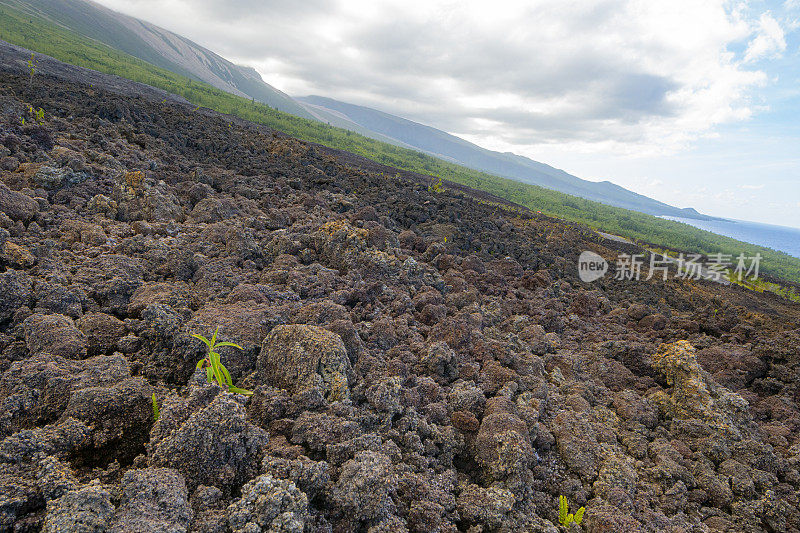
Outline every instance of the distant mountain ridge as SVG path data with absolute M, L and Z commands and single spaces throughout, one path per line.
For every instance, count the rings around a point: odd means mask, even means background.
M 144 61 L 190 78 L 205 82 L 224 91 L 261 102 L 279 110 L 310 119 L 315 119 L 306 109 L 288 95 L 271 86 L 264 81 L 255 69 L 237 65 L 184 37 L 145 21 L 119 13 L 89 0 L 0 0 L 0 2 L 25 12 L 35 14 L 82 35 L 89 37 Z
M 706 220 L 714 219 L 689 208 L 681 209 L 628 190 L 609 181 L 595 182 L 581 179 L 564 171 L 516 154 L 491 151 L 440 130 L 380 111 L 319 96 L 293 98 L 266 83 L 254 68 L 237 65 L 184 37 L 145 21 L 119 13 L 90 0 L 0 0 L 0 5 L 6 5 L 28 14 L 44 18 L 52 23 L 156 66 L 198 81 L 202 81 L 231 94 L 252 99 L 292 115 L 346 129 L 373 139 L 421 152 L 473 169 L 614 206 L 658 216 L 672 216 Z
M 594 182 L 581 179 L 564 171 L 516 154 L 491 151 L 440 130 L 377 110 L 339 101 L 325 97 L 313 95 L 296 99 L 319 114 L 325 111 L 338 117 L 341 127 L 347 127 L 344 123 L 349 122 L 406 146 L 412 147 L 438 157 L 478 170 L 615 206 L 655 215 L 665 215 L 699 219 L 714 219 L 689 208 L 678 208 L 628 190 L 608 181 Z

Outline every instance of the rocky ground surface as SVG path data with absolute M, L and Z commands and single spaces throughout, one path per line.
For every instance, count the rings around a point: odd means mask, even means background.
M 120 94 L 95 80 L 91 86 L 49 76 L 45 68 L 32 80 L 5 70 L 0 77 L 0 531 L 141 532 L 422 532 L 559 531 L 558 497 L 566 496 L 572 509 L 586 506 L 583 524 L 570 529 L 594 532 L 798 531 L 800 475 L 800 307 L 773 296 L 702 282 L 577 280 L 576 260 L 583 249 L 614 259 L 617 252 L 590 230 L 491 202 L 485 195 L 451 187 L 433 194 L 421 178 L 382 171 L 359 160 L 174 101 Z M 194 369 L 205 348 L 191 333 L 211 334 L 218 326 L 220 338 L 244 347 L 219 349 L 237 385 L 254 391 L 252 398 L 223 391 Z M 39 125 L 27 109 L 28 105 L 45 110 Z M 151 407 L 154 392 L 161 411 L 156 422 Z

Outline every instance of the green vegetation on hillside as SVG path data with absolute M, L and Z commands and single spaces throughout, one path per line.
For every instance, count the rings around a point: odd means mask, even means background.
M 0 39 L 49 55 L 61 61 L 130 79 L 160 88 L 183 97 L 195 104 L 264 124 L 298 138 L 358 154 L 380 163 L 405 170 L 431 175 L 486 191 L 543 213 L 586 224 L 596 229 L 666 248 L 706 254 L 724 253 L 736 256 L 741 253 L 762 255 L 761 271 L 792 281 L 800 282 L 800 260 L 784 253 L 721 236 L 680 223 L 592 201 L 470 169 L 415 151 L 365 137 L 353 132 L 297 117 L 228 93 L 150 64 L 58 26 L 47 20 L 23 13 L 0 3 Z

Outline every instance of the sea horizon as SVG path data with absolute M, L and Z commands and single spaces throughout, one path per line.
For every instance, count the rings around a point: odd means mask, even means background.
M 800 258 L 800 229 L 786 226 L 726 218 L 719 218 L 711 220 L 704 220 L 664 215 L 660 217 L 666 219 L 684 223 L 700 229 L 746 242 L 755 245 L 762 246 L 786 253 L 794 257 Z

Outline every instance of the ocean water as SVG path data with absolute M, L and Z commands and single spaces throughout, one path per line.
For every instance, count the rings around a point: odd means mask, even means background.
M 663 216 L 662 218 L 685 223 L 698 228 L 746 242 L 763 246 L 784 252 L 800 259 L 800 229 L 782 226 L 728 219 L 722 220 L 701 220 L 669 216 Z

